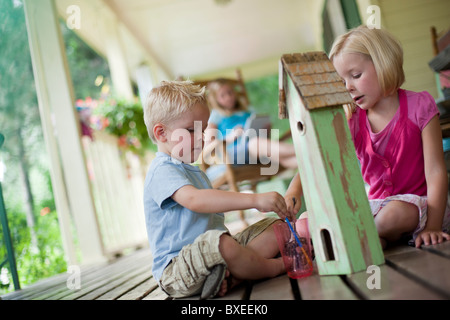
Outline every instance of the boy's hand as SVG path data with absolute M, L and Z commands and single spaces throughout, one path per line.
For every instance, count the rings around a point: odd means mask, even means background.
M 272 211 L 276 213 L 280 218 L 285 219 L 285 216 L 290 217 L 289 213 L 287 209 L 285 200 L 284 200 L 283 196 L 276 192 L 268 192 L 266 193 L 256 194 L 256 209 L 262 212 L 268 212 Z

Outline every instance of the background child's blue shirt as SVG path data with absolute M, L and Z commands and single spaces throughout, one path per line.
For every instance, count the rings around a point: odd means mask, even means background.
M 211 114 L 208 122 L 216 125 L 218 130 L 222 136 L 217 138 L 224 140 L 227 134 L 227 130 L 231 130 L 238 126 L 240 126 L 244 129 L 246 125 L 247 121 L 252 114 L 252 112 L 248 111 L 241 111 L 235 112 L 230 115 L 224 115 L 215 109 L 211 111 Z M 226 146 L 228 154 L 230 155 L 233 162 L 233 164 L 245 164 L 249 163 L 248 146 L 248 137 L 244 137 L 245 135 L 237 137 L 233 142 L 227 142 Z M 218 176 L 209 170 L 207 175 L 213 180 Z M 222 174 L 223 170 L 219 173 Z
M 212 189 L 211 184 L 207 177 L 198 167 L 183 163 L 159 151 L 149 168 L 145 181 L 144 194 L 144 206 L 147 230 L 150 247 L 154 261 L 152 271 L 153 275 L 158 282 L 164 269 L 169 263 L 173 257 L 177 256 L 182 247 L 193 242 L 201 234 L 211 229 L 226 230 L 223 213 L 211 214 L 196 213 L 178 204 L 171 197 L 177 190 L 186 185 L 192 185 L 199 189 Z
M 244 128 L 247 121 L 251 114 L 251 112 L 245 111 L 239 111 L 232 114 L 228 116 L 222 114 L 216 110 L 212 110 L 210 115 L 209 122 L 215 124 L 217 128 L 222 135 L 222 138 L 225 139 L 228 130 L 234 129 L 236 126 L 240 126 Z

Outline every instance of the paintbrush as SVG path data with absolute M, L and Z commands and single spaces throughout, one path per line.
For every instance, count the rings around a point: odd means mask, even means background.
M 294 197 L 292 197 L 293 205 L 294 209 L 295 208 L 296 202 L 296 198 Z M 293 222 L 294 226 L 294 229 L 297 234 L 296 225 L 296 219 L 295 217 Z

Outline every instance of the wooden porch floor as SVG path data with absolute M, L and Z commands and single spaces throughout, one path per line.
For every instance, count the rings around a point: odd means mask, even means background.
M 380 289 L 368 289 L 367 280 L 372 274 L 365 271 L 345 276 L 318 276 L 316 267 L 312 276 L 292 281 L 286 274 L 273 279 L 242 284 L 232 290 L 224 297 L 216 300 L 392 300 L 396 299 L 409 300 L 450 300 L 450 240 L 442 244 L 425 247 L 421 249 L 404 246 L 399 246 L 385 251 L 386 263 L 380 267 Z M 23 289 L 2 296 L 1 300 L 165 300 L 169 299 L 159 288 L 151 273 L 151 255 L 149 249 L 142 249 L 111 262 L 89 267 L 81 267 L 80 288 L 69 289 L 71 273 L 62 274 L 39 282 Z M 190 300 L 199 299 L 191 296 Z

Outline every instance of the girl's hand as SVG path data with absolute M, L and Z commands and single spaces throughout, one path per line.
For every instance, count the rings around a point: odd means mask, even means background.
M 289 220 L 291 221 L 295 220 L 297 214 L 301 208 L 301 198 L 296 196 L 287 195 L 283 198 L 285 198 L 285 201 L 288 213 L 289 213 Z
M 441 231 L 429 230 L 423 230 L 423 231 L 419 233 L 415 241 L 415 244 L 416 248 L 419 248 L 423 242 L 423 245 L 429 245 L 434 244 L 441 243 L 445 240 L 450 240 L 450 235 L 446 233 Z
M 280 218 L 285 219 L 286 216 L 288 216 L 288 212 L 286 206 L 285 200 L 284 200 L 283 196 L 276 192 L 266 192 L 268 193 L 255 194 L 256 199 L 255 208 L 262 212 L 268 212 L 272 211 L 276 213 Z
M 288 212 L 289 212 L 290 221 L 295 221 L 297 214 L 301 208 L 301 196 L 303 193 L 302 186 L 299 173 L 297 173 L 292 180 L 284 196 Z

